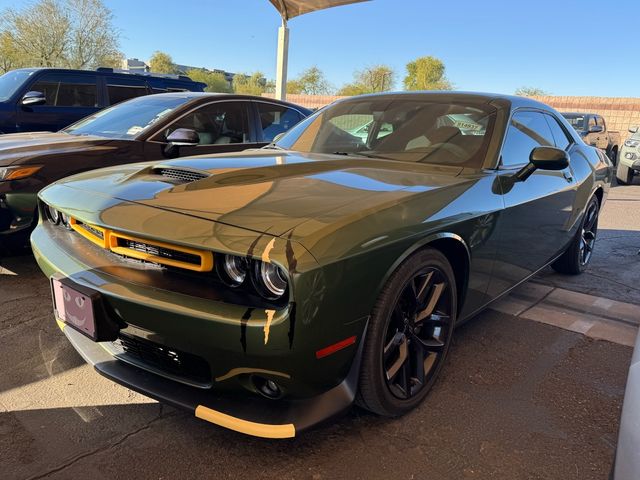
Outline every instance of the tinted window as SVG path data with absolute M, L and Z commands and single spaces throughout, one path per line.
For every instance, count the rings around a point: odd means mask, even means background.
M 205 145 L 239 143 L 249 143 L 250 139 L 247 116 L 246 102 L 219 102 L 201 107 L 178 120 L 165 130 L 164 134 L 165 138 L 175 129 L 184 128 L 195 130 L 198 134 L 200 139 L 200 145 Z
M 10 98 L 24 83 L 34 72 L 32 71 L 17 70 L 8 72 L 1 76 L 0 77 L 0 101 L 4 101 Z
M 547 120 L 550 128 L 552 132 L 556 147 L 561 149 L 566 150 L 572 142 L 558 122 L 554 117 L 550 115 L 545 115 Z
M 258 109 L 263 135 L 264 141 L 270 142 L 279 134 L 287 131 L 301 120 L 302 116 L 295 110 L 279 105 L 260 102 L 256 103 Z
M 112 105 L 133 98 L 146 95 L 148 92 L 146 84 L 143 80 L 130 79 L 106 78 L 107 85 L 107 89 L 109 100 L 109 104 Z
M 283 148 L 303 152 L 350 155 L 348 154 L 376 157 L 392 160 L 447 165 L 479 167 L 483 164 L 495 121 L 495 111 L 492 106 L 446 102 L 440 103 L 427 100 L 383 97 L 370 99 L 366 98 L 339 102 L 320 111 L 292 128 L 277 144 Z
M 555 144 L 551 130 L 543 114 L 536 112 L 522 111 L 524 112 L 517 112 L 512 116 L 505 141 L 502 151 L 502 164 L 505 166 L 514 166 L 528 163 L 530 154 L 533 149 L 540 146 L 555 146 Z
M 69 107 L 97 107 L 97 92 L 96 77 L 88 75 L 75 75 L 45 74 L 30 87 L 30 91 L 36 91 L 44 93 L 46 100 L 46 105 L 50 106 Z

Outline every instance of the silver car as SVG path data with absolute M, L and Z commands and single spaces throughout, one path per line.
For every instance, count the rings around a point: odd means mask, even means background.
M 633 183 L 633 176 L 640 173 L 640 130 L 638 126 L 636 126 L 629 129 L 632 134 L 630 138 L 625 141 L 620 151 L 619 159 L 616 171 L 616 177 L 619 184 L 625 185 Z

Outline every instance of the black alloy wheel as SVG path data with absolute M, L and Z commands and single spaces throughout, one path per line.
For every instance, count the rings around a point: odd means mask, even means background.
M 434 383 L 445 361 L 453 335 L 457 311 L 457 293 L 454 273 L 445 256 L 437 250 L 427 248 L 412 255 L 396 269 L 381 292 L 371 315 L 365 340 L 357 402 L 361 406 L 375 413 L 385 416 L 399 416 L 413 409 L 424 399 Z
M 598 224 L 598 202 L 590 202 L 585 216 L 585 220 L 582 227 L 582 232 L 580 242 L 580 264 L 584 267 L 589 263 L 595 246 Z

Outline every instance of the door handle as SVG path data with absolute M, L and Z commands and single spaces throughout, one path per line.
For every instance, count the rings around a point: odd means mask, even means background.
M 563 173 L 564 178 L 570 183 L 573 181 L 573 177 L 571 173 L 570 172 L 565 170 Z

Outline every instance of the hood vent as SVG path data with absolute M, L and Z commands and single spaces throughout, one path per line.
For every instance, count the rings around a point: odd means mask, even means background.
M 154 174 L 166 177 L 172 180 L 182 183 L 189 183 L 204 179 L 209 177 L 210 175 L 206 173 L 197 171 L 184 169 L 174 168 L 165 168 L 162 167 L 151 170 Z

